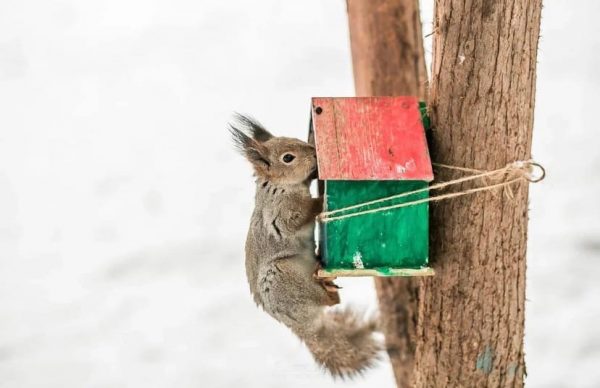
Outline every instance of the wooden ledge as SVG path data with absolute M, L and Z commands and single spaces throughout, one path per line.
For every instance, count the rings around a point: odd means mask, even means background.
M 427 267 L 418 269 L 406 269 L 383 267 L 382 268 L 368 269 L 319 269 L 317 272 L 317 278 L 344 277 L 362 277 L 366 276 L 387 277 L 401 276 L 405 277 L 420 276 L 433 276 L 436 272 L 431 268 Z

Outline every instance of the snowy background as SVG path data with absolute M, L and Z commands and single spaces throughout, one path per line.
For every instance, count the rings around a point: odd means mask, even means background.
M 263 1 L 131 0 L 0 0 L 0 387 L 277 387 L 394 387 L 391 369 L 386 362 L 354 382 L 334 382 L 318 370 L 300 343 L 283 327 L 255 308 L 248 293 L 243 268 L 243 243 L 253 200 L 251 171 L 241 157 L 233 152 L 225 126 L 233 110 L 254 114 L 276 133 L 305 138 L 310 96 L 351 96 L 353 88 L 344 0 Z M 600 136 L 594 114 L 600 101 L 600 34 L 596 33 L 600 1 L 545 1 L 539 59 L 534 156 L 548 168 L 548 180 L 532 187 L 528 275 L 526 346 L 529 387 L 600 387 Z M 376 305 L 371 279 L 343 280 L 345 302 L 371 309 Z M 423 2 L 424 34 L 431 32 L 432 3 Z

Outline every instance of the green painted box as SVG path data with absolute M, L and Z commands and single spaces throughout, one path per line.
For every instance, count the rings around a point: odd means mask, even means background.
M 405 276 L 432 275 L 433 271 L 428 267 L 429 221 L 428 202 L 363 214 L 356 213 L 428 198 L 428 186 L 433 177 L 423 122 L 425 121 L 424 108 L 415 97 L 373 97 L 369 98 L 314 98 L 312 102 L 311 132 L 317 151 L 319 178 L 322 182 L 325 212 L 333 211 L 405 193 L 412 193 L 401 197 L 338 212 L 325 222 L 319 223 L 319 249 L 324 268 L 320 272 L 320 276 Z M 352 214 L 355 216 L 338 219 L 336 217 Z

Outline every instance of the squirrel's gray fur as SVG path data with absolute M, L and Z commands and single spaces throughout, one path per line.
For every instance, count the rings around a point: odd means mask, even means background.
M 346 377 L 359 374 L 374 363 L 381 348 L 380 343 L 372 336 L 376 325 L 373 319 L 366 319 L 349 310 L 337 310 L 326 307 L 339 303 L 337 288 L 331 279 L 317 279 L 314 274 L 319 264 L 315 254 L 314 231 L 314 218 L 322 211 L 322 198 L 312 198 L 308 187 L 316 176 L 317 166 L 315 149 L 312 145 L 296 139 L 274 136 L 255 120 L 247 116 L 237 115 L 236 120 L 229 128 L 238 149 L 253 165 L 256 177 L 255 209 L 252 215 L 246 243 L 246 271 L 251 293 L 255 302 L 274 318 L 289 327 L 308 347 L 316 361 L 335 376 Z

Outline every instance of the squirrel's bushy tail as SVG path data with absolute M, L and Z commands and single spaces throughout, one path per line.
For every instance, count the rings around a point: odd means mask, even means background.
M 351 377 L 361 373 L 375 363 L 382 348 L 382 344 L 374 336 L 376 329 L 376 321 L 372 318 L 364 318 L 359 314 L 348 309 L 326 309 L 320 314 L 310 327 L 309 332 L 300 335 L 313 355 L 314 359 L 334 376 L 339 377 Z

